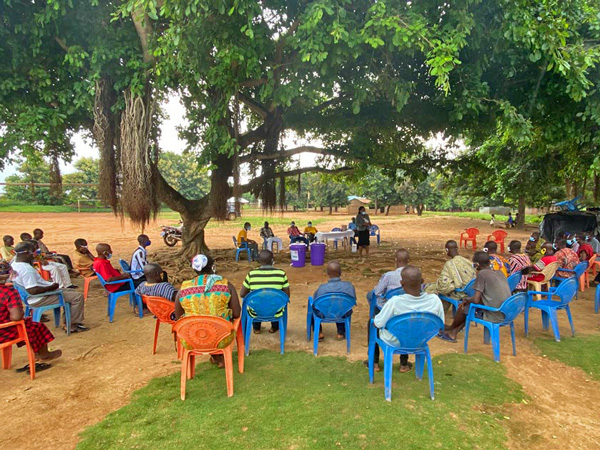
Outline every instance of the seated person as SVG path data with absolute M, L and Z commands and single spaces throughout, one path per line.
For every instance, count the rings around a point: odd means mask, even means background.
M 357 229 L 356 222 L 356 218 L 352 216 L 351 221 L 348 225 L 348 229 L 354 231 L 355 233 L 355 235 L 354 236 L 350 238 L 350 244 L 353 245 L 353 244 L 356 245 L 357 244 L 357 240 L 356 239 L 358 234 Z
M 595 254 L 600 255 L 600 241 L 594 236 L 590 233 L 586 233 L 585 236 L 585 241 L 590 244 Z
M 131 273 L 131 277 L 133 280 L 134 286 L 137 287 L 146 280 L 143 272 L 144 268 L 147 263 L 147 252 L 146 248 L 152 244 L 148 236 L 144 234 L 140 234 L 137 239 L 139 245 L 133 254 L 130 264 L 131 271 L 143 271 L 141 272 Z M 168 282 L 168 279 L 163 280 Z
M 265 221 L 263 227 L 260 231 L 260 235 L 265 241 L 268 250 L 273 252 L 273 242 L 277 243 L 278 251 L 283 249 L 283 243 L 281 239 L 275 236 L 267 221 Z
M 453 240 L 448 240 L 445 245 L 446 256 L 450 259 L 444 265 L 437 281 L 424 287 L 427 293 L 447 296 L 453 299 L 460 300 L 466 297 L 466 294 L 462 292 L 455 292 L 456 289 L 462 289 L 475 277 L 476 273 L 471 262 L 467 259 L 459 255 L 459 250 L 457 242 Z M 447 309 L 451 306 L 447 301 L 443 304 Z
M 509 243 L 508 247 L 510 255 L 508 262 L 510 266 L 510 274 L 512 274 L 523 270 L 531 266 L 531 262 L 529 258 L 525 253 L 521 253 L 521 242 L 517 240 L 514 240 Z M 527 275 L 523 274 L 516 288 L 517 291 L 527 291 Z
M 533 232 L 530 237 L 526 245 L 525 252 L 530 258 L 531 262 L 535 264 L 538 261 L 542 258 L 541 248 L 546 241 L 541 237 L 539 232 Z
M 575 238 L 579 246 L 577 252 L 578 257 L 580 262 L 589 261 L 594 254 L 593 248 L 591 246 L 585 239 L 585 235 L 581 234 L 576 234 Z
M 313 223 L 309 221 L 307 224 L 307 227 L 305 227 L 303 235 L 310 241 L 308 242 L 313 242 L 315 239 L 316 233 L 319 231 L 311 224 Z
M 214 261 L 210 256 L 199 254 L 192 259 L 192 267 L 197 275 L 195 278 L 183 282 L 175 302 L 175 316 L 177 320 L 183 317 L 188 317 L 202 315 L 216 316 L 232 322 L 241 315 L 241 307 L 235 287 L 226 279 L 216 274 Z M 223 355 L 213 355 L 210 359 L 211 363 L 217 364 L 219 368 L 224 368 L 224 360 Z M 235 330 L 231 335 L 220 342 L 219 346 L 224 347 L 230 344 L 235 338 Z M 159 267 L 154 271 L 157 278 L 159 278 Z M 181 343 L 186 346 L 185 342 Z
M 58 254 L 51 252 L 45 244 L 41 240 L 44 236 L 43 230 L 38 228 L 33 231 L 33 239 L 37 241 L 40 250 L 43 254 L 48 255 L 52 255 L 51 259 L 56 260 L 63 264 L 67 266 L 68 270 L 72 270 L 73 268 L 71 260 L 68 255 Z
M 67 266 L 61 263 L 53 261 L 47 259 L 44 253 L 42 253 L 38 247 L 39 242 L 33 239 L 28 241 L 34 248 L 34 260 L 41 264 L 42 269 L 50 273 L 50 278 L 58 284 L 60 289 L 72 288 L 76 288 L 76 286 L 72 284 L 69 272 Z
M 17 290 L 10 286 L 0 285 L 0 324 L 4 324 L 10 322 L 24 320 L 27 336 L 32 349 L 39 360 L 43 362 L 59 358 L 62 354 L 61 350 L 49 351 L 48 347 L 48 343 L 55 339 L 50 331 L 44 324 L 33 321 L 31 317 L 24 317 L 24 312 L 22 300 Z M 8 342 L 18 337 L 17 329 L 13 327 L 0 328 L 0 343 Z M 21 347 L 25 345 L 25 342 L 19 342 L 16 346 Z
M 453 322 L 447 330 L 439 335 L 442 339 L 452 342 L 456 342 L 456 338 L 458 333 L 465 325 L 470 303 L 481 304 L 498 309 L 511 294 L 507 279 L 501 271 L 491 269 L 489 261 L 489 255 L 485 252 L 479 251 L 474 254 L 473 261 L 477 271 L 477 275 L 474 285 L 475 295 L 471 298 L 464 299 L 457 309 Z M 504 314 L 500 312 L 477 310 L 476 317 L 489 321 L 497 323 L 504 321 Z
M 33 239 L 32 235 L 28 233 L 25 232 L 20 234 L 20 238 L 21 242 L 29 241 Z
M 74 241 L 75 248 L 74 259 L 74 266 L 80 273 L 84 277 L 90 277 L 96 275 L 93 269 L 93 265 L 95 258 L 88 248 L 88 244 L 86 240 L 81 238 L 79 238 Z
M 540 272 L 548 265 L 558 261 L 554 253 L 554 244 L 547 242 L 545 242 L 540 250 L 541 258 L 531 267 L 523 269 L 521 273 L 528 274 L 528 280 L 535 281 L 543 281 L 544 275 L 537 273 L 531 273 L 532 271 L 536 272 Z
M 381 339 L 389 345 L 397 347 L 399 343 L 395 337 L 389 332 L 383 329 L 389 320 L 396 316 L 406 313 L 419 312 L 428 312 L 437 315 L 440 319 L 444 320 L 444 308 L 441 301 L 437 295 L 421 292 L 421 287 L 423 280 L 421 270 L 414 266 L 408 265 L 403 269 L 401 282 L 406 294 L 393 297 L 386 302 L 380 313 L 375 316 L 374 321 L 374 325 L 382 331 L 379 331 Z M 408 355 L 404 354 L 400 356 L 400 372 L 407 372 L 411 370 L 412 366 L 408 361 Z
M 409 252 L 403 248 L 396 251 L 395 261 L 396 267 L 394 270 L 384 273 L 375 287 L 372 294 L 376 296 L 377 307 L 375 309 L 375 314 L 378 313 L 386 302 L 386 294 L 391 290 L 402 287 L 402 275 L 403 269 L 409 264 Z M 380 371 L 379 365 L 380 353 L 379 347 L 376 343 L 375 348 L 374 362 L 375 360 L 375 371 Z M 362 363 L 368 367 L 368 359 Z M 367 331 L 369 334 L 369 323 L 367 326 Z
M 20 243 L 15 247 L 16 257 L 12 264 L 12 282 L 21 285 L 30 295 L 35 296 L 49 292 L 56 291 L 59 287 L 59 284 L 43 280 L 39 273 L 33 268 L 34 255 L 35 247 L 30 241 Z M 71 333 L 75 333 L 90 330 L 83 325 L 84 315 L 84 299 L 82 294 L 69 290 L 63 290 L 62 293 L 64 301 L 70 304 L 71 318 Z M 58 303 L 58 296 L 56 294 L 38 297 L 28 302 L 32 306 L 45 306 Z
M 112 250 L 109 244 L 101 243 L 96 246 L 97 257 L 94 259 L 93 268 L 94 272 L 101 276 L 106 282 L 118 281 L 119 280 L 127 280 L 131 278 L 127 273 L 123 274 L 113 267 L 109 260 L 112 256 Z M 109 292 L 113 293 L 126 291 L 130 289 L 130 285 L 127 281 L 123 283 L 105 285 L 105 289 Z
M 11 262 L 15 256 L 14 245 L 14 238 L 9 235 L 4 235 L 3 240 L 4 245 L 0 248 L 0 255 L 1 259 L 7 262 Z
M 258 259 L 261 264 L 259 268 L 251 270 L 247 275 L 244 281 L 239 295 L 243 298 L 254 290 L 268 288 L 282 290 L 289 298 L 290 294 L 290 285 L 285 271 L 274 267 L 274 260 L 273 253 L 268 250 L 262 250 L 259 255 Z M 273 321 L 269 333 L 276 333 L 279 329 L 279 322 Z M 261 322 L 254 322 L 253 329 L 255 334 L 260 334 L 261 330 Z M 274 316 L 279 317 L 283 314 L 283 308 Z M 251 317 L 254 317 L 252 310 L 249 308 L 248 313 Z
M 329 262 L 327 266 L 327 274 L 329 278 L 327 282 L 320 285 L 313 295 L 313 300 L 325 294 L 338 293 L 346 294 L 356 299 L 356 294 L 355 289 L 351 282 L 341 280 L 342 268 L 338 261 L 334 260 Z M 337 331 L 337 339 L 340 340 L 345 339 L 345 323 L 336 323 Z M 321 326 L 318 337 L 319 341 L 323 341 L 324 337 Z M 319 317 L 325 317 L 317 310 L 315 310 L 315 314 Z M 350 316 L 353 312 L 351 309 L 343 318 Z
M 238 246 L 241 247 L 247 246 L 250 250 L 252 260 L 256 261 L 258 254 L 258 245 L 255 240 L 248 239 L 247 234 L 251 229 L 251 225 L 249 222 L 245 222 L 243 229 L 238 233 L 237 242 Z
M 161 297 L 173 302 L 175 301 L 177 295 L 177 291 L 169 281 L 164 281 L 163 275 L 163 271 L 160 265 L 156 263 L 147 263 L 144 267 L 144 276 L 145 280 L 137 286 L 136 293 L 141 296 L 154 296 Z
M 296 226 L 294 221 L 293 220 L 287 230 L 288 235 L 290 238 L 292 244 L 298 242 L 302 242 L 308 246 L 309 242 L 307 238 L 301 233 L 297 226 Z
M 510 265 L 506 259 L 502 256 L 497 254 L 497 245 L 495 241 L 489 241 L 485 243 L 483 250 L 484 252 L 488 253 L 492 270 L 496 270 L 501 271 L 507 278 L 510 271 Z
M 556 273 L 556 276 L 563 278 L 568 278 L 574 276 L 575 274 L 571 272 L 567 272 L 562 269 L 574 270 L 575 266 L 580 262 L 577 254 L 572 249 L 568 247 L 567 240 L 559 239 L 556 243 L 557 250 L 555 254 L 556 259 L 559 263 L 559 268 Z

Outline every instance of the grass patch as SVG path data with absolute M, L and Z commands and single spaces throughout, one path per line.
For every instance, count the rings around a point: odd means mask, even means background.
M 34 204 L 17 202 L 13 201 L 0 199 L 0 212 L 36 213 L 59 213 L 78 212 L 77 206 L 65 205 L 38 205 Z M 82 212 L 110 212 L 110 208 L 96 208 L 82 207 Z
M 474 219 L 485 220 L 489 222 L 491 218 L 491 214 L 486 214 L 475 212 L 454 212 L 432 211 L 424 211 L 424 216 L 448 216 Z M 525 220 L 526 224 L 538 224 L 542 222 L 543 217 L 541 216 L 526 215 Z M 505 216 L 496 214 L 496 224 L 498 225 L 503 223 L 508 220 L 508 215 Z
M 343 357 L 318 357 L 302 352 L 290 352 L 283 355 L 274 352 L 254 351 L 246 361 L 245 374 L 235 373 L 235 396 L 227 399 L 224 372 L 207 363 L 197 365 L 196 379 L 188 381 L 186 402 L 179 399 L 180 374 L 155 379 L 134 394 L 130 404 L 110 414 L 101 422 L 84 431 L 77 449 L 124 449 L 187 448 L 216 450 L 225 449 L 362 449 L 367 448 L 390 449 L 400 448 L 421 449 L 504 449 L 506 442 L 502 404 L 521 401 L 523 394 L 519 385 L 505 377 L 505 369 L 488 358 L 475 355 L 443 355 L 435 359 L 436 401 L 430 401 L 426 373 L 423 382 L 416 381 L 414 371 L 402 376 L 394 372 L 393 402 L 384 401 L 382 373 L 376 374 L 375 385 L 368 385 L 368 372 L 360 362 L 350 363 Z
M 553 339 L 537 338 L 535 343 L 544 355 L 554 360 L 557 360 L 571 366 L 580 368 L 596 380 L 600 380 L 600 336 L 596 335 L 578 335 L 575 337 L 569 337 L 561 336 L 561 342 L 557 342 Z

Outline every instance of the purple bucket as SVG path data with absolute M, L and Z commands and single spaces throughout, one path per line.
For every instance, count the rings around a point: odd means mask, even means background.
M 325 256 L 326 244 L 322 243 L 312 243 L 310 247 L 311 254 L 310 259 L 311 257 L 311 265 L 316 266 L 320 266 L 324 265 Z
M 291 244 L 290 247 L 291 265 L 294 267 L 305 267 L 306 248 L 306 244 L 299 244 Z

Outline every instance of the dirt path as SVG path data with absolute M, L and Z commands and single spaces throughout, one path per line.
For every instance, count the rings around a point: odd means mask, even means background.
M 0 398 L 3 418 L 0 422 L 0 448 L 21 449 L 47 448 L 68 449 L 75 447 L 80 431 L 101 420 L 108 413 L 128 403 L 132 392 L 145 385 L 153 378 L 179 371 L 169 331 L 162 328 L 157 355 L 150 355 L 155 320 L 150 317 L 136 318 L 124 301 L 118 303 L 113 325 L 106 319 L 106 296 L 94 283 L 86 307 L 86 324 L 92 328 L 89 332 L 68 337 L 58 330 L 51 328 L 56 337 L 52 347 L 63 349 L 63 356 L 50 370 L 39 373 L 32 383 L 26 375 L 0 370 Z M 584 372 L 543 358 L 531 341 L 537 336 L 549 336 L 542 331 L 538 320 L 533 320 L 530 339 L 524 339 L 521 323 L 517 327 L 518 358 L 511 357 L 509 333 L 502 333 L 502 364 L 507 367 L 509 376 L 522 385 L 531 399 L 527 404 L 511 405 L 507 429 L 512 449 L 600 448 L 600 434 L 595 427 L 600 411 L 600 384 L 587 379 Z M 491 230 L 486 222 L 445 217 L 421 218 L 411 217 L 379 218 L 375 221 L 382 226 L 382 246 L 374 249 L 368 264 L 345 252 L 328 250 L 327 259 L 340 259 L 344 268 L 344 277 L 352 281 L 357 289 L 358 303 L 353 318 L 351 360 L 366 358 L 366 324 L 368 313 L 365 296 L 378 280 L 381 273 L 393 267 L 393 251 L 400 246 L 408 247 L 413 263 L 422 267 L 426 281 L 433 281 L 444 263 L 443 244 L 448 238 L 457 238 L 459 230 L 472 226 L 478 226 L 485 238 Z M 128 259 L 136 246 L 135 239 L 139 231 L 107 214 L 0 214 L 3 226 L 2 233 L 15 236 L 39 226 L 46 232 L 45 243 L 57 251 L 71 253 L 73 239 L 84 236 L 92 246 L 101 241 L 109 242 L 113 247 L 115 262 L 121 257 Z M 309 266 L 299 269 L 289 268 L 289 253 L 276 255 L 276 261 L 289 272 L 292 294 L 286 350 L 312 350 L 305 333 L 306 299 L 326 277 L 323 269 Z M 232 262 L 231 236 L 236 229 L 228 222 L 219 227 L 207 230 L 207 241 L 212 248 L 222 248 L 217 259 L 218 271 L 239 287 L 251 264 Z M 598 333 L 598 317 L 593 314 L 592 290 L 586 292 L 572 305 L 573 316 L 578 333 Z M 335 328 L 325 327 L 326 340 L 318 347 L 321 355 L 345 355 L 345 343 L 334 340 Z M 153 242 L 154 259 L 161 261 L 172 260 L 173 250 L 167 250 L 160 240 L 157 223 L 146 229 Z M 251 348 L 278 349 L 278 337 L 266 333 L 252 337 Z M 475 330 L 470 341 L 470 353 L 479 352 L 491 358 L 491 349 L 481 343 L 481 330 Z M 434 340 L 431 345 L 433 354 L 462 351 L 462 339 L 456 345 Z M 346 216 L 329 216 L 320 227 L 327 230 L 348 221 Z M 13 352 L 13 369 L 26 363 L 25 352 L 19 348 Z M 172 263 L 169 274 L 180 281 L 189 275 L 189 268 L 179 272 Z M 528 232 L 511 232 L 508 237 L 524 240 Z M 566 333 L 568 325 L 565 318 L 560 317 L 561 331 Z M 274 228 L 277 235 L 284 235 L 284 226 Z M 77 285 L 82 286 L 82 279 L 74 279 Z

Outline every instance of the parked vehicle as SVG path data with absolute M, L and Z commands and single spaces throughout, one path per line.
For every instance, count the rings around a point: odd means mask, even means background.
M 164 241 L 166 245 L 170 247 L 174 247 L 178 242 L 182 240 L 182 224 L 178 227 L 172 226 L 162 226 L 161 236 L 162 236 Z

